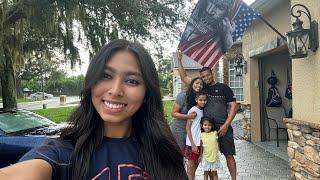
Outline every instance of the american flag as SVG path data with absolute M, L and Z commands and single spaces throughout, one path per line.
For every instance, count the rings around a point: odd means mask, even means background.
M 207 67 L 212 68 L 225 52 L 232 46 L 233 42 L 242 37 L 243 34 L 247 27 L 251 25 L 252 21 L 256 19 L 257 15 L 254 11 L 241 0 L 199 0 L 188 21 L 184 33 L 183 32 L 178 48 L 186 55 L 200 64 Z

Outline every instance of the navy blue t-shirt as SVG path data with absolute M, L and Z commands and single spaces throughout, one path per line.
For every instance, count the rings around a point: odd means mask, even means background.
M 90 166 L 89 171 L 89 179 L 105 179 L 109 180 L 118 179 L 124 180 L 131 179 L 150 179 L 146 173 L 141 169 L 142 165 L 139 159 L 139 146 L 137 141 L 133 137 L 123 138 L 112 138 L 104 137 L 103 142 L 99 149 L 97 149 L 91 158 Z M 20 161 L 24 161 L 32 159 L 42 159 L 47 161 L 51 165 L 53 170 L 52 179 L 71 179 L 70 162 L 70 155 L 73 150 L 73 146 L 69 143 L 62 141 L 53 139 L 49 139 L 40 146 L 31 150 L 20 159 Z

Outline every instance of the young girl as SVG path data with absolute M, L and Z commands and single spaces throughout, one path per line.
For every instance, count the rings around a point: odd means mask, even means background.
M 145 49 L 139 44 L 124 40 L 114 40 L 102 48 L 91 61 L 85 79 L 84 89 L 81 94 L 81 104 L 70 117 L 71 123 L 69 127 L 63 131 L 59 139 L 50 139 L 40 146 L 30 151 L 16 164 L 0 170 L 0 179 L 71 179 L 75 180 L 90 179 L 117 179 L 121 180 L 128 179 L 152 179 L 156 180 L 179 179 L 187 179 L 183 163 L 183 157 L 178 145 L 174 139 L 165 120 L 159 87 L 159 83 L 156 69 L 152 59 Z
M 207 96 L 205 92 L 200 92 L 196 94 L 195 102 L 196 100 L 196 105 L 189 110 L 187 114 L 193 114 L 197 116 L 193 119 L 188 119 L 187 122 L 186 127 L 187 135 L 186 139 L 185 156 L 188 160 L 187 165 L 187 172 L 189 179 L 190 180 L 194 180 L 195 178 L 195 172 L 198 166 L 199 162 L 198 163 L 199 157 L 200 141 L 201 129 L 200 122 L 203 115 L 203 111 L 202 110 L 206 104 L 207 100 Z
M 206 117 L 201 118 L 201 125 L 204 132 L 201 133 L 201 150 L 200 157 L 202 160 L 202 164 L 204 171 L 204 180 L 208 180 L 208 177 L 210 177 L 210 180 L 218 180 L 217 169 L 221 168 L 221 164 L 219 160 L 219 153 L 218 155 L 219 149 L 218 138 L 217 131 L 213 131 L 213 125 L 211 121 Z

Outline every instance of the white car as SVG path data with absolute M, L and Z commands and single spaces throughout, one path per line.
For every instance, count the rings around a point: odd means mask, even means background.
M 30 94 L 30 96 L 28 97 L 33 98 L 42 98 L 43 96 L 43 92 L 35 92 L 37 93 Z M 51 94 L 45 93 L 44 91 L 44 98 L 53 98 L 53 95 Z

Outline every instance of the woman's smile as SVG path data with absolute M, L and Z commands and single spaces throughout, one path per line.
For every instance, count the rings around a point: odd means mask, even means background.
M 103 102 L 105 106 L 105 110 L 110 113 L 116 113 L 120 112 L 124 110 L 127 104 L 123 103 L 115 103 L 110 101 L 104 100 L 103 101 Z
M 203 84 L 202 85 L 202 80 L 200 79 L 196 79 L 198 80 L 195 80 L 192 86 L 194 91 L 197 92 L 201 91 Z

